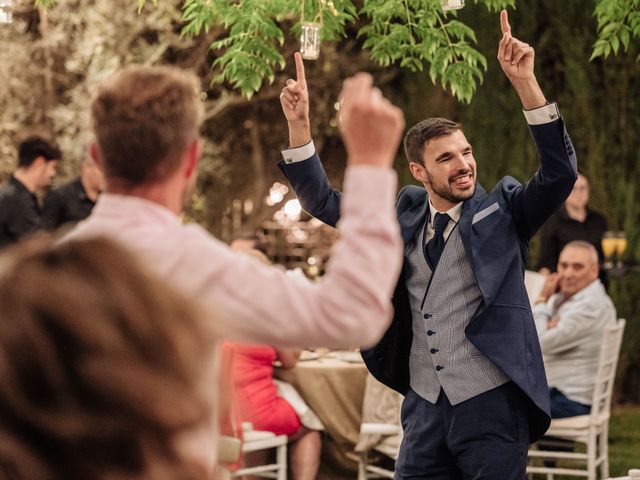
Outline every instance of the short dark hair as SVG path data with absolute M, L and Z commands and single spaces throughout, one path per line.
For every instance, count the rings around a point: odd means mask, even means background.
M 21 142 L 18 148 L 18 167 L 30 167 L 38 157 L 44 157 L 46 161 L 59 160 L 61 159 L 61 152 L 57 144 L 42 137 L 41 136 L 33 135 Z
M 461 124 L 445 118 L 437 117 L 432 117 L 421 121 L 410 129 L 406 134 L 404 140 L 404 146 L 405 152 L 408 162 L 417 163 L 424 166 L 423 150 L 425 145 L 429 140 L 450 134 L 463 128 Z

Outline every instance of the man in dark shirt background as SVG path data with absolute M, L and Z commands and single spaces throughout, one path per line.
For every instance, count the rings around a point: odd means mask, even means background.
M 16 242 L 21 238 L 42 228 L 41 210 L 35 192 L 51 184 L 52 179 L 55 174 L 57 162 L 61 159 L 61 152 L 55 143 L 51 142 L 40 136 L 30 136 L 18 146 L 18 165 L 15 172 L 8 182 L 0 187 L 0 248 Z
M 46 195 L 43 206 L 43 224 L 46 229 L 53 230 L 65 224 L 74 224 L 89 216 L 101 191 L 105 189 L 103 173 L 91 159 L 87 158 L 81 164 L 81 175 L 76 179 L 57 188 L 52 190 Z
M 568 242 L 576 240 L 583 240 L 593 245 L 597 251 L 600 265 L 602 265 L 604 258 L 601 244 L 603 235 L 607 228 L 607 222 L 605 217 L 599 213 L 592 210 L 587 207 L 589 199 L 589 184 L 587 179 L 584 175 L 580 174 L 574 185 L 572 192 L 561 209 L 549 218 L 541 229 L 540 238 L 541 242 L 540 253 L 537 268 L 541 273 L 546 274 L 555 271 L 560 252 Z M 601 269 L 601 280 L 604 271 Z

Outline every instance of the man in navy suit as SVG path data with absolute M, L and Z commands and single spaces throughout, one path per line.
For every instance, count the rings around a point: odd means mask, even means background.
M 397 213 L 405 245 L 403 269 L 394 294 L 395 320 L 380 342 L 362 355 L 375 378 L 406 396 L 401 410 L 404 437 L 396 464 L 395 479 L 522 479 L 525 475 L 528 443 L 540 437 L 549 426 L 549 398 L 541 352 L 523 278 L 529 240 L 548 217 L 564 203 L 577 177 L 575 153 L 556 105 L 547 103 L 534 75 L 534 49 L 513 37 L 505 10 L 501 14 L 502 37 L 498 51 L 498 61 L 519 96 L 540 160 L 540 168 L 524 186 L 511 177 L 504 177 L 489 194 L 476 183 L 476 164 L 472 149 L 458 123 L 437 117 L 421 121 L 407 132 L 404 144 L 412 175 L 425 187 L 408 186 L 398 194 Z M 340 193 L 331 187 L 311 141 L 307 89 L 301 57 L 296 53 L 297 80 L 288 80 L 280 97 L 289 128 L 291 148 L 284 152 L 281 168 L 293 186 L 305 210 L 326 223 L 335 225 L 340 215 Z

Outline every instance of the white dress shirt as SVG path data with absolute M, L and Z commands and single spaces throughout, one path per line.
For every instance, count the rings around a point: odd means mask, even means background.
M 587 405 L 591 404 L 594 385 L 594 377 L 597 367 L 603 329 L 608 323 L 616 321 L 616 311 L 600 280 L 596 280 L 563 302 L 564 296 L 558 293 L 551 296 L 547 302 L 537 304 L 532 308 L 542 351 L 549 387 L 555 387 L 571 400 Z M 556 316 L 560 319 L 556 327 L 549 329 L 547 325 L 549 319 Z

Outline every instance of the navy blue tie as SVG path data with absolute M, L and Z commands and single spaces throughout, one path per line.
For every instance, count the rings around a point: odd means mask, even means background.
M 449 222 L 450 218 L 448 214 L 444 213 L 435 213 L 434 228 L 435 232 L 434 235 L 425 246 L 425 253 L 430 267 L 433 272 L 435 270 L 445 245 L 444 232 Z

